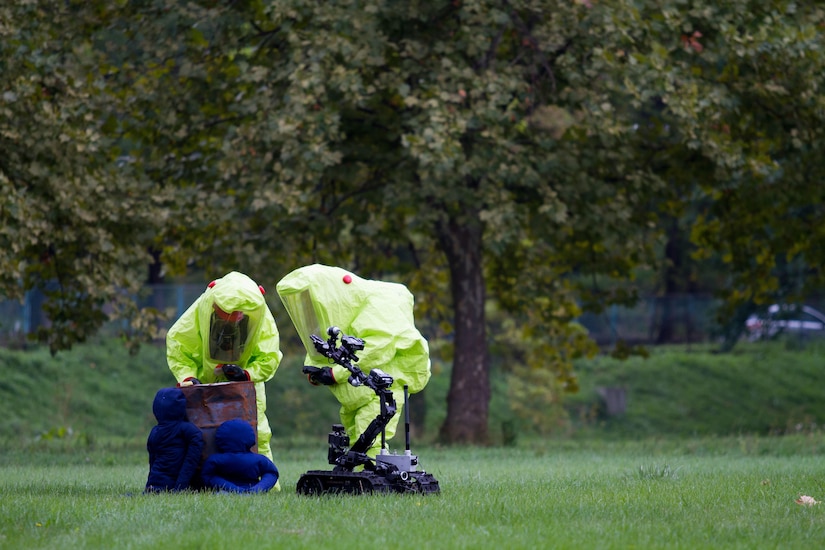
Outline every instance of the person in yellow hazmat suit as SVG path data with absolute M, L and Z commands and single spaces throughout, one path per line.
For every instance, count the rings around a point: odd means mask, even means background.
M 333 363 L 317 352 L 310 338 L 312 334 L 325 339 L 328 327 L 336 326 L 344 333 L 364 340 L 366 346 L 358 354 L 358 367 L 366 374 L 376 367 L 394 378 L 391 390 L 400 409 L 385 427 L 386 441 L 390 440 L 395 433 L 404 399 L 404 385 L 411 394 L 423 390 L 432 375 L 428 343 L 415 326 L 413 314 L 414 298 L 403 284 L 365 279 L 341 268 L 315 264 L 294 270 L 277 283 L 277 291 L 307 351 L 304 370 L 311 384 L 328 386 L 340 404 L 340 418 L 351 441 L 356 441 L 380 412 L 380 398 L 366 386 L 354 387 L 348 383 L 350 372 L 344 367 Z M 373 459 L 382 447 L 378 438 L 367 453 Z
M 209 283 L 208 287 L 171 327 L 166 337 L 168 366 L 180 385 L 250 380 L 254 383 L 256 395 L 258 452 L 272 460 L 270 444 L 271 431 L 266 415 L 265 382 L 273 377 L 282 359 L 276 322 L 264 298 L 265 290 L 246 275 L 238 272 L 231 272 Z

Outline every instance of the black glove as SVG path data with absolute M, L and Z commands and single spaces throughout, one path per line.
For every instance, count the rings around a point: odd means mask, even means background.
M 306 374 L 310 383 L 314 385 L 334 385 L 336 382 L 330 367 L 326 367 L 320 368 L 312 366 L 303 366 L 302 372 Z
M 248 373 L 236 364 L 223 364 L 222 369 L 224 374 L 229 381 L 249 381 L 250 379 Z

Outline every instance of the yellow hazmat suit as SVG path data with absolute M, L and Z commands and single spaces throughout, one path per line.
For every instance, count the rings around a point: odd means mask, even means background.
M 263 289 L 250 278 L 240 272 L 231 272 L 209 284 L 207 289 L 182 315 L 173 325 L 167 335 L 167 359 L 169 368 L 179 384 L 193 378 L 204 384 L 229 381 L 220 365 L 228 364 L 237 365 L 242 370 L 241 378 L 255 382 L 257 411 L 258 453 L 273 459 L 270 446 L 271 430 L 265 413 L 266 407 L 265 382 L 273 378 L 282 358 L 279 343 L 279 334 L 274 317 L 266 303 Z
M 380 412 L 380 399 L 368 386 L 354 387 L 347 382 L 351 372 L 339 365 L 331 365 L 329 360 L 315 351 L 310 335 L 315 334 L 326 341 L 328 327 L 337 326 L 344 334 L 365 340 L 365 348 L 357 353 L 359 360 L 356 365 L 367 375 L 374 368 L 378 368 L 394 378 L 391 388 L 399 410 L 385 428 L 386 441 L 393 437 L 404 403 L 403 389 L 406 384 L 410 393 L 416 393 L 424 389 L 431 375 L 428 343 L 415 327 L 413 314 L 414 298 L 403 284 L 363 279 L 341 268 L 315 264 L 296 269 L 277 283 L 277 291 L 307 350 L 305 365 L 319 367 L 331 367 L 335 383 L 328 386 L 340 403 L 340 418 L 353 444 Z M 378 438 L 367 454 L 374 458 L 381 446 Z

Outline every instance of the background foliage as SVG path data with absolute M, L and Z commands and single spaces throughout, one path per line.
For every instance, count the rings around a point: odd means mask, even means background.
M 517 395 L 552 406 L 578 387 L 573 361 L 596 352 L 591 342 L 572 321 L 582 312 L 637 299 L 639 273 L 655 273 L 655 290 L 663 294 L 695 289 L 708 265 L 715 269 L 713 290 L 728 298 L 727 319 L 770 301 L 800 300 L 822 284 L 822 147 L 823 9 L 816 3 L 784 0 L 660 1 L 459 0 L 448 2 L 341 1 L 133 2 L 33 0 L 0 7 L 0 291 L 15 298 L 33 287 L 46 293 L 49 323 L 35 335 L 55 352 L 86 340 L 109 318 L 129 318 L 138 334 L 157 336 L 159 310 L 137 310 L 132 299 L 142 282 L 206 271 L 208 280 L 234 268 L 273 284 L 294 267 L 315 261 L 348 267 L 367 277 L 399 279 L 417 294 L 420 315 L 441 329 L 443 359 L 452 362 L 448 409 L 441 431 L 444 441 L 485 442 L 492 391 L 490 345 L 509 344 L 515 360 L 503 364 L 524 382 Z M 639 351 L 623 346 L 618 356 Z M 669 339 L 666 321 L 659 338 Z

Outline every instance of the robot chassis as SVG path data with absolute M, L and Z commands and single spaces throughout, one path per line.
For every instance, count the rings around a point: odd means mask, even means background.
M 385 437 L 384 429 L 396 412 L 396 403 L 390 388 L 394 379 L 379 369 L 372 369 L 368 375 L 352 364 L 359 360 L 355 352 L 364 349 L 364 340 L 351 336 L 341 334 L 340 328 L 328 327 L 328 340 L 324 340 L 314 334 L 310 336 L 316 350 L 333 362 L 346 368 L 352 374 L 347 381 L 353 386 L 366 386 L 380 397 L 380 412 L 351 447 L 349 438 L 342 424 L 333 424 L 332 430 L 328 435 L 328 462 L 335 467 L 331 470 L 310 470 L 303 474 L 297 482 L 297 493 L 305 495 L 339 494 L 398 493 L 432 494 L 440 492 L 439 482 L 431 474 L 417 469 L 418 457 L 410 452 L 409 417 L 408 407 L 405 406 L 405 425 L 406 449 L 403 455 L 389 453 L 384 449 Z M 379 434 L 381 435 L 381 450 L 374 460 L 366 454 Z M 408 395 L 406 385 L 404 389 L 405 403 Z M 336 346 L 340 335 L 341 344 Z M 355 471 L 361 465 L 363 469 Z

